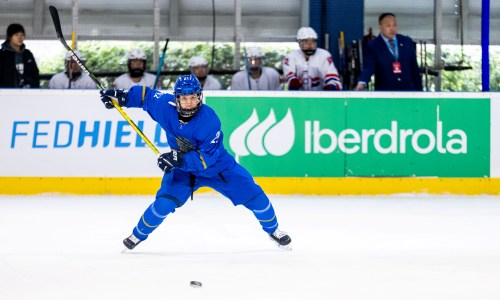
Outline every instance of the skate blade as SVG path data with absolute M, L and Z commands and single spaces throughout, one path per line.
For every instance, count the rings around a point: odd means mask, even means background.
M 291 243 L 290 243 L 287 245 L 280 245 L 277 241 L 276 242 L 273 238 L 269 237 L 272 242 L 279 248 L 283 250 L 291 251 L 292 250 Z
M 292 248 L 290 244 L 286 245 L 284 245 L 276 244 L 278 248 L 282 249 L 280 250 L 292 251 Z

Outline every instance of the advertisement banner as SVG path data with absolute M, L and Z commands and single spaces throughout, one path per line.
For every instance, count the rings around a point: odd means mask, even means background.
M 305 98 L 241 96 L 237 97 L 207 97 L 207 103 L 217 111 L 222 121 L 226 147 L 254 176 L 297 177 L 342 177 L 347 176 L 370 177 L 409 176 L 438 177 L 490 177 L 490 100 L 479 98 L 346 98 Z
M 329 148 L 327 144 L 331 142 L 327 137 L 323 137 L 318 133 L 314 134 L 315 122 L 321 122 L 331 130 L 338 132 L 343 130 L 346 122 L 344 99 L 318 98 L 256 97 L 233 97 L 215 98 L 207 97 L 207 103 L 215 109 L 221 120 L 225 136 L 224 143 L 229 152 L 235 156 L 236 160 L 244 166 L 255 176 L 304 177 L 344 177 L 344 157 L 336 151 L 333 155 L 321 153 Z
M 156 164 L 156 155 L 115 109 L 105 109 L 96 90 L 74 90 L 68 91 L 52 90 L 32 91 L 3 90 L 1 95 L 3 111 L 0 120 L 0 176 L 31 176 L 50 177 L 54 176 L 85 177 L 89 176 L 110 177 L 138 177 L 163 176 Z M 134 108 L 125 110 L 129 116 L 159 150 L 164 153 L 169 150 L 164 131 L 141 109 Z
M 316 177 L 323 178 L 364 177 L 470 177 L 483 178 L 498 175 L 499 165 L 498 119 L 493 118 L 499 110 L 484 94 L 478 94 L 422 93 L 323 93 L 263 92 L 259 93 L 222 91 L 217 93 L 205 92 L 207 104 L 214 108 L 221 119 L 226 149 L 256 177 Z M 156 156 L 117 111 L 104 109 L 96 91 L 67 90 L 0 90 L 0 104 L 3 108 L 0 112 L 0 177 L 160 177 L 163 173 L 156 167 Z M 130 117 L 161 152 L 169 151 L 164 132 L 142 109 L 125 109 Z

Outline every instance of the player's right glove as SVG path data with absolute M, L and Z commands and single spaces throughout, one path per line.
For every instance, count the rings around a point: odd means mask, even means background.
M 290 80 L 288 85 L 288 89 L 291 90 L 298 90 L 302 87 L 302 83 L 300 79 L 296 77 L 291 79 Z
M 115 107 L 114 106 L 112 102 L 113 100 L 110 98 L 116 98 L 119 105 L 120 106 L 126 106 L 127 102 L 128 102 L 127 91 L 125 91 L 121 89 L 104 89 L 100 91 L 101 96 L 101 100 L 104 104 L 107 109 L 111 109 Z
M 180 167 L 184 166 L 184 159 L 182 153 L 182 152 L 173 149 L 171 152 L 164 153 L 159 156 L 157 164 L 160 169 L 167 174 L 171 172 L 173 168 Z

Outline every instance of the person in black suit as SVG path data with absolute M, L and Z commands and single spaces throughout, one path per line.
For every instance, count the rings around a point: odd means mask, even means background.
M 375 75 L 375 90 L 380 91 L 423 91 L 421 75 L 416 56 L 416 44 L 411 38 L 397 33 L 397 25 L 396 16 L 392 13 L 384 13 L 379 16 L 379 22 L 380 34 L 366 45 L 362 72 L 358 79 L 358 83 L 354 90 L 365 90 L 372 75 Z

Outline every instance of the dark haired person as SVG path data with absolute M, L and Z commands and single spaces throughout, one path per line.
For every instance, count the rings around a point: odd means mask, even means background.
M 358 79 L 356 90 L 365 90 L 368 83 L 373 74 L 375 77 L 375 85 L 374 87 L 376 91 L 423 91 L 421 75 L 416 56 L 416 44 L 410 37 L 398 34 L 397 23 L 396 16 L 392 13 L 384 13 L 379 16 L 379 24 L 380 34 L 374 39 L 367 43 L 364 55 L 363 68 L 362 72 Z
M 6 35 L 6 39 L 0 50 L 0 88 L 40 88 L 39 71 L 36 62 L 32 53 L 24 46 L 25 35 L 25 31 L 22 25 L 15 23 L 8 25 Z
M 155 88 L 154 83 L 156 78 L 153 74 L 146 72 L 147 68 L 147 56 L 145 52 L 141 49 L 132 49 L 127 56 L 127 64 L 128 72 L 121 75 L 116 78 L 113 83 L 113 87 L 119 89 L 129 89 L 134 86 L 147 86 L 151 88 Z M 157 87 L 159 87 L 159 82 Z

